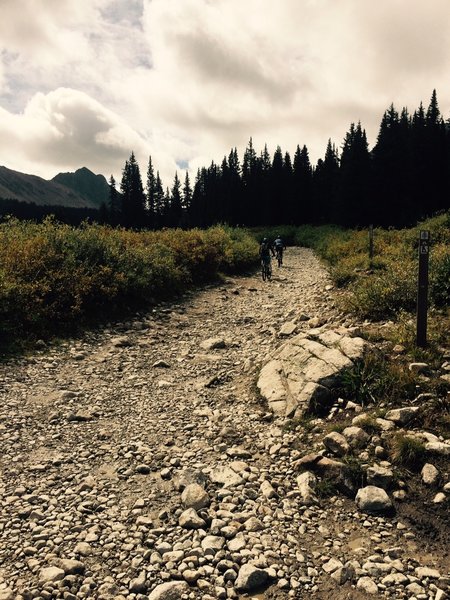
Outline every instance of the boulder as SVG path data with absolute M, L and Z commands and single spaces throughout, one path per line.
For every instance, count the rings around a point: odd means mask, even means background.
M 298 334 L 282 345 L 262 368 L 257 384 L 261 394 L 268 403 L 271 410 L 278 415 L 288 417 L 293 416 L 300 417 L 305 411 L 310 410 L 319 412 L 328 408 L 334 399 L 335 389 L 340 383 L 341 376 L 344 371 L 352 369 L 355 361 L 363 356 L 367 343 L 360 338 L 353 338 L 341 331 L 331 331 L 323 332 L 317 328 Z M 286 323 L 283 334 L 288 335 L 293 331 L 293 326 L 288 328 Z
M 392 514 L 393 510 L 393 506 L 391 501 L 385 490 L 379 487 L 369 485 L 358 490 L 355 500 L 358 507 L 361 511 L 370 514 L 378 515 L 381 514 Z

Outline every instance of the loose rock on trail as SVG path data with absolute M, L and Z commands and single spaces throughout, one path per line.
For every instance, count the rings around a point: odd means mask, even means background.
M 0 600 L 61 598 L 136 599 L 316 598 L 355 599 L 373 597 L 444 599 L 448 582 L 448 555 L 434 553 L 431 545 L 425 553 L 413 531 L 398 517 L 361 513 L 353 500 L 338 495 L 324 501 L 308 495 L 309 477 L 299 476 L 298 461 L 312 450 L 313 434 L 301 443 L 298 432 L 284 429 L 285 418 L 274 417 L 258 394 L 256 383 L 261 368 L 284 341 L 306 330 L 353 325 L 335 309 L 330 278 L 310 249 L 289 248 L 282 268 L 275 267 L 272 282 L 263 282 L 257 275 L 225 279 L 224 283 L 187 294 L 183 299 L 156 307 L 135 319 L 0 365 Z

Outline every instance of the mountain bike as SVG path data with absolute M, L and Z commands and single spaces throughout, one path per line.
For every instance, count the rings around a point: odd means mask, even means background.
M 276 257 L 278 265 L 280 268 L 283 262 L 283 249 L 281 248 L 276 248 Z
M 266 280 L 270 281 L 272 276 L 272 273 L 271 264 L 270 260 L 267 261 L 263 259 L 261 262 L 261 273 L 263 281 L 267 281 Z

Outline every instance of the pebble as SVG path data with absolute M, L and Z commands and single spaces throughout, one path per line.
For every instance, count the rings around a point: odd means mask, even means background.
M 323 291 L 331 280 L 309 249 L 288 249 L 283 270 L 288 282 L 275 275 L 269 285 L 255 278 L 232 293 L 238 283 L 208 289 L 124 323 L 46 348 L 38 353 L 0 365 L 2 455 L 0 459 L 0 600 L 54 599 L 183 600 L 238 599 L 241 591 L 251 595 L 268 586 L 281 598 L 323 598 L 321 586 L 353 586 L 369 595 L 409 598 L 407 594 L 443 600 L 448 591 L 447 574 L 437 556 L 433 568 L 420 563 L 422 553 L 407 546 L 416 543 L 414 531 L 391 515 L 363 513 L 355 502 L 335 491 L 331 497 L 319 498 L 316 487 L 325 484 L 320 472 L 301 477 L 296 461 L 312 452 L 333 470 L 348 445 L 368 454 L 367 469 L 386 459 L 383 432 L 374 441 L 357 425 L 324 443 L 326 419 L 315 422 L 316 432 L 288 425 L 288 420 L 275 418 L 260 404 L 251 385 L 258 367 L 281 344 L 277 332 L 286 337 L 328 323 L 328 329 L 341 316 L 323 300 Z M 333 415 L 349 413 L 349 421 L 362 407 L 335 403 Z M 385 475 L 390 466 L 382 465 L 370 477 Z M 437 444 L 445 456 L 446 443 L 430 439 L 428 443 Z M 302 494 L 298 483 L 308 485 L 307 495 Z

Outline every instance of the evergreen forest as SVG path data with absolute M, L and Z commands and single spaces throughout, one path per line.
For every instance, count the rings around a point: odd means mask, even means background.
M 443 118 L 434 89 L 427 109 L 422 104 L 411 114 L 406 107 L 399 111 L 392 105 L 383 113 L 375 146 L 370 151 L 365 130 L 360 123 L 352 123 L 339 149 L 329 140 L 324 157 L 312 166 L 307 145 L 298 145 L 293 156 L 279 146 L 271 156 L 266 144 L 262 150 L 255 148 L 251 137 L 241 158 L 233 147 L 218 165 L 214 162 L 198 170 L 194 182 L 186 171 L 181 179 L 176 171 L 171 187 L 165 187 L 150 155 L 145 175 L 141 171 L 133 152 L 125 163 L 120 183 L 112 175 L 109 181 L 109 200 L 97 211 L 59 207 L 40 207 L 9 201 L 10 214 L 23 218 L 39 219 L 52 212 L 63 222 L 75 224 L 85 219 L 136 229 L 146 229 L 208 227 L 220 223 L 244 227 L 333 223 L 345 227 L 365 227 L 371 224 L 383 227 L 406 227 L 450 207 L 450 121 Z
M 150 157 L 148 162 L 145 189 L 134 153 L 125 163 L 119 194 L 113 177 L 110 181 L 110 204 L 107 217 L 111 223 L 140 228 L 183 227 L 206 227 L 219 223 L 226 223 L 233 226 L 269 226 L 283 223 L 296 225 L 333 223 L 346 227 L 363 227 L 369 225 L 403 227 L 413 224 L 418 220 L 448 209 L 450 205 L 450 123 L 442 118 L 435 89 L 427 109 L 422 105 L 411 115 L 405 107 L 399 113 L 392 104 L 383 114 L 375 146 L 370 151 L 365 131 L 359 123 L 352 123 L 339 151 L 329 140 L 324 157 L 315 166 L 311 164 L 307 147 L 298 145 L 293 158 L 279 147 L 270 156 L 267 145 L 259 153 L 250 140 L 241 160 L 235 147 L 220 163 L 199 169 L 192 185 L 187 171 L 183 183 L 176 172 L 172 187 L 165 189 Z

